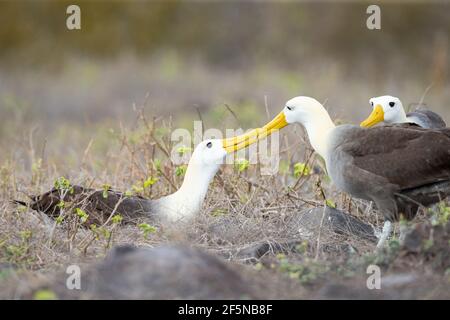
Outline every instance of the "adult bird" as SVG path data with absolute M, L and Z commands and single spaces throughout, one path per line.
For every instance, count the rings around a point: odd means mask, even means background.
M 447 123 L 437 114 L 429 110 L 417 110 L 413 112 L 406 113 L 402 104 L 399 98 L 387 95 L 383 96 L 375 97 L 369 100 L 371 106 L 374 109 L 367 119 L 361 123 L 361 127 L 371 127 L 378 123 L 383 122 L 388 124 L 405 123 L 412 123 L 424 128 L 434 129 L 437 128 L 445 128 Z
M 188 164 L 184 179 L 180 188 L 174 193 L 156 200 L 152 200 L 135 196 L 127 196 L 122 193 L 111 190 L 96 190 L 75 185 L 55 188 L 48 192 L 38 196 L 32 197 L 32 202 L 28 203 L 15 200 L 14 202 L 24 205 L 53 217 L 58 217 L 63 207 L 61 201 L 74 204 L 89 215 L 89 223 L 103 223 L 115 213 L 120 214 L 129 221 L 137 217 L 148 216 L 173 222 L 183 220 L 187 220 L 199 212 L 207 192 L 210 183 L 228 154 L 235 152 L 256 141 L 252 135 L 252 131 L 247 134 L 232 138 L 222 140 L 218 139 L 205 140 L 196 146 Z
M 407 219 L 412 219 L 420 207 L 431 205 L 450 195 L 450 128 L 436 129 L 431 130 L 405 124 L 401 125 L 390 125 L 366 129 L 353 125 L 343 125 L 335 126 L 328 113 L 318 101 L 309 97 L 301 96 L 289 100 L 281 113 L 261 129 L 261 138 L 292 123 L 299 123 L 306 129 L 311 145 L 318 154 L 324 158 L 329 176 L 337 187 L 355 197 L 373 201 L 384 215 L 385 221 L 377 246 L 381 248 L 391 232 L 393 222 L 398 221 L 402 215 Z

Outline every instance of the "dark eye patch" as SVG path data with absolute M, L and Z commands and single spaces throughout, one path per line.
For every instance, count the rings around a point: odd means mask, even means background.
M 212 142 L 209 142 L 205 145 L 209 148 L 213 147 L 212 146 Z
M 395 102 L 389 102 L 390 107 L 394 107 L 395 106 Z

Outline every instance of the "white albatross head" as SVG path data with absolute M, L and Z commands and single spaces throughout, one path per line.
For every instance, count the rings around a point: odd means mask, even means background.
M 193 216 L 200 210 L 207 192 L 210 183 L 226 158 L 227 154 L 232 153 L 244 148 L 257 141 L 256 132 L 258 131 L 254 130 L 245 134 L 227 139 L 211 139 L 203 141 L 197 145 L 193 152 L 187 167 L 183 182 L 179 190 L 172 194 L 157 200 L 158 210 L 162 217 L 172 222 L 184 220 Z
M 402 103 L 399 98 L 387 95 L 383 96 L 375 97 L 369 100 L 370 104 L 373 109 L 371 113 L 368 118 L 361 123 L 361 127 L 371 127 L 381 122 L 391 123 L 402 123 L 407 122 L 407 118 Z
M 275 131 L 279 130 L 289 124 L 298 123 L 305 127 L 311 144 L 315 151 L 325 158 L 327 150 L 329 134 L 335 126 L 326 110 L 320 102 L 313 98 L 305 96 L 298 96 L 287 101 L 284 108 L 274 119 L 264 126 L 261 130 L 266 132 L 265 136 L 270 134 Z

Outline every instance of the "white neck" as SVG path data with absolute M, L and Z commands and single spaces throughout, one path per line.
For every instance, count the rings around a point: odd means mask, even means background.
M 209 184 L 218 170 L 220 166 L 210 166 L 210 167 L 198 164 L 191 160 L 188 166 L 183 183 L 179 190 L 172 194 L 158 200 L 159 207 L 158 210 L 160 215 L 172 221 L 184 220 L 196 214 L 200 211 L 203 202 L 207 193 Z
M 311 145 L 317 153 L 325 159 L 327 155 L 328 149 L 328 144 L 330 133 L 335 127 L 327 111 L 324 109 L 319 113 L 312 115 L 310 115 L 307 120 L 303 124 L 308 134 L 309 139 Z
M 409 121 L 403 108 L 401 108 L 399 112 L 395 115 L 395 118 L 385 122 L 392 123 L 404 123 L 409 122 Z

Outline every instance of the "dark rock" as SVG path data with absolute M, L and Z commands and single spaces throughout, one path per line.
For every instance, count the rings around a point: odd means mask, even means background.
M 59 299 L 203 299 L 229 299 L 258 298 L 251 286 L 242 276 L 225 262 L 210 254 L 197 249 L 186 246 L 165 246 L 149 249 L 126 246 L 113 249 L 104 261 L 82 272 L 81 290 L 69 290 L 65 288 L 65 274 L 61 276 L 60 282 L 53 287 Z
M 275 254 L 280 253 L 287 253 L 295 251 L 296 246 L 302 242 L 300 241 L 295 240 L 283 243 L 279 243 L 274 241 L 267 241 L 254 244 L 245 247 L 238 250 L 234 258 L 245 261 L 246 262 L 255 263 L 261 258 L 267 254 L 271 253 Z
M 294 226 L 298 228 L 300 233 L 307 237 L 314 236 L 317 234 L 321 226 L 322 218 L 323 214 L 325 214 L 322 227 L 324 227 L 335 233 L 363 239 L 370 242 L 375 243 L 377 239 L 374 232 L 374 228 L 370 225 L 365 223 L 353 216 L 336 209 L 329 207 L 318 207 L 305 211 L 293 216 L 290 223 Z

